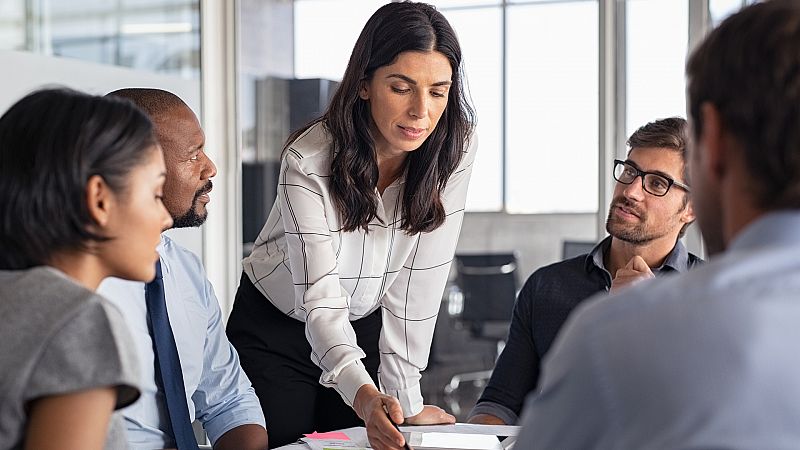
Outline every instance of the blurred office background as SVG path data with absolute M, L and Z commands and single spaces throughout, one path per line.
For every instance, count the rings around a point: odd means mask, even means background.
M 612 188 L 612 159 L 625 155 L 625 138 L 637 127 L 656 118 L 685 114 L 684 64 L 687 53 L 713 25 L 752 0 L 431 0 L 453 24 L 461 41 L 469 90 L 478 114 L 479 150 L 457 253 L 483 256 L 501 275 L 494 282 L 506 287 L 514 279 L 518 287 L 536 268 L 561 260 L 571 247 L 595 242 L 604 236 L 604 223 Z M 274 200 L 276 167 L 283 144 L 290 132 L 321 113 L 337 86 L 357 36 L 369 16 L 386 1 L 357 0 L 0 0 L 0 111 L 31 90 L 45 84 L 61 84 L 99 94 L 124 86 L 155 86 L 177 92 L 198 113 L 207 134 L 209 154 L 219 166 L 209 220 L 202 229 L 173 232 L 179 240 L 202 256 L 225 313 L 229 312 L 240 274 L 239 262 L 260 229 Z M 427 398 L 464 416 L 468 411 L 502 341 L 502 319 L 499 334 L 465 316 L 468 302 L 477 296 L 458 287 L 457 277 L 444 295 L 430 367 L 423 379 Z M 702 243 L 695 229 L 686 239 L 691 250 L 702 253 Z M 490 263 L 505 253 L 514 255 L 513 265 Z

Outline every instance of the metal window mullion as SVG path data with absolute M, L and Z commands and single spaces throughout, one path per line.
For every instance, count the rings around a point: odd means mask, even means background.
M 605 235 L 605 216 L 610 204 L 613 191 L 613 160 L 624 153 L 625 141 L 626 107 L 626 10 L 625 1 L 613 0 L 599 0 L 599 113 L 598 184 L 598 205 L 596 225 L 596 235 L 597 241 Z
M 238 62 L 237 58 L 238 46 L 236 33 L 238 1 L 200 0 L 201 66 L 201 81 L 202 97 L 201 116 L 206 135 L 206 151 L 216 163 L 218 171 L 215 181 L 215 192 L 218 199 L 214 214 L 210 214 L 203 230 L 203 260 L 209 280 L 215 287 L 225 321 L 230 311 L 237 286 L 242 249 L 241 226 L 241 163 L 239 126 L 237 122 L 237 106 L 238 93 L 237 74 Z
M 709 5 L 710 0 L 688 0 L 688 21 L 689 25 L 688 34 L 688 52 L 687 57 L 693 51 L 697 44 L 701 42 L 705 35 L 711 27 L 711 17 Z
M 711 27 L 711 17 L 709 5 L 709 0 L 689 0 L 688 16 L 689 22 L 688 36 L 687 57 L 693 52 L 696 47 L 703 39 Z M 698 225 L 694 225 L 688 229 L 684 239 L 685 244 L 688 250 L 701 258 L 705 258 L 705 248 Z M 686 117 L 689 118 L 688 109 L 688 103 Z M 693 192 L 697 193 L 696 188 Z
M 503 0 L 501 6 L 502 9 L 501 14 L 501 156 L 502 160 L 501 171 L 501 211 L 508 213 L 508 199 L 507 186 L 508 182 L 507 163 L 508 154 L 507 143 L 507 100 L 506 96 L 507 92 L 507 71 L 508 67 L 507 48 L 508 37 L 507 26 L 508 0 Z

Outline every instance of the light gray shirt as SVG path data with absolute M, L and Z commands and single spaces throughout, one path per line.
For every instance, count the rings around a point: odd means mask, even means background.
M 0 449 L 16 449 L 24 447 L 24 436 L 31 402 L 42 397 L 67 394 L 89 389 L 113 387 L 117 392 L 116 409 L 130 404 L 138 398 L 138 368 L 132 342 L 119 311 L 96 294 L 79 285 L 58 270 L 43 266 L 21 271 L 0 271 L 0 316 L 4 320 L 0 330 Z M 110 422 L 105 449 L 118 450 L 128 448 L 121 417 L 114 413 Z
M 767 214 L 742 231 L 724 254 L 692 272 L 630 288 L 619 295 L 584 303 L 571 317 L 545 360 L 539 391 L 530 395 L 523 413 L 523 428 L 516 447 L 527 449 L 763 449 L 800 449 L 800 359 L 797 348 L 800 337 L 800 211 Z

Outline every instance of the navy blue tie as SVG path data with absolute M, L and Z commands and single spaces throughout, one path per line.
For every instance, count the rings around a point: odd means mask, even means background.
M 169 427 L 175 439 L 178 450 L 198 450 L 199 448 L 190 423 L 182 372 L 173 333 L 169 321 L 166 305 L 160 260 L 156 264 L 156 276 L 154 280 L 147 284 L 145 293 L 149 324 L 149 330 L 153 340 L 155 359 L 155 366 L 156 382 L 163 390 L 166 400 L 166 406 L 169 418 Z

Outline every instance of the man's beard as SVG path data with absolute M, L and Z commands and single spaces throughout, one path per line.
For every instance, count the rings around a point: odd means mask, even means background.
M 658 237 L 648 232 L 646 224 L 647 222 L 647 215 L 646 213 L 624 198 L 617 198 L 612 203 L 608 215 L 606 223 L 606 229 L 609 234 L 615 238 L 634 245 L 643 245 L 653 240 Z M 619 221 L 614 216 L 614 209 L 618 206 L 622 206 L 629 210 L 633 210 L 640 220 L 638 224 L 628 225 Z
M 193 199 L 190 209 L 184 214 L 178 217 L 173 217 L 173 228 L 177 228 L 198 227 L 204 223 L 207 218 L 207 210 L 203 215 L 197 213 L 197 206 L 199 197 L 211 191 L 212 187 L 212 182 L 209 180 L 201 189 L 197 191 Z

